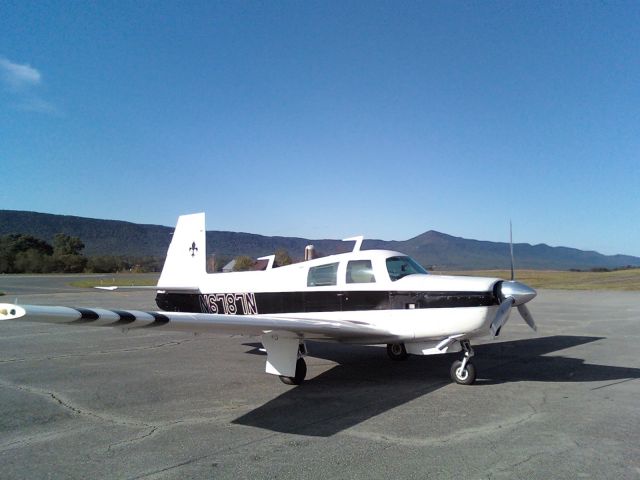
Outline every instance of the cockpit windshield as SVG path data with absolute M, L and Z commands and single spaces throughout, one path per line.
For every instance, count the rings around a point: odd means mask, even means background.
M 386 265 L 388 273 L 392 281 L 396 281 L 408 275 L 415 274 L 427 274 L 427 271 L 413 259 L 407 256 L 397 256 L 395 257 L 390 257 L 386 259 Z

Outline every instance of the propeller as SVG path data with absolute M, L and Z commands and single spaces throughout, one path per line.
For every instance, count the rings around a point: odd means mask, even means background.
M 502 327 L 508 320 L 511 312 L 511 308 L 516 300 L 512 297 L 508 297 L 508 298 L 502 301 L 490 326 L 491 331 L 494 336 L 498 336 Z
M 530 311 L 525 304 L 536 296 L 537 292 L 526 285 L 516 281 L 502 281 L 497 284 L 495 290 L 496 294 L 500 300 L 500 305 L 494 318 L 491 323 L 490 328 L 494 336 L 499 335 L 500 330 L 509 318 L 512 306 L 517 306 L 518 311 L 526 323 L 535 331 L 537 331 L 536 324 Z
M 511 277 L 511 281 L 515 281 L 514 266 L 514 256 L 513 251 L 512 230 L 512 222 L 510 219 L 510 257 Z
M 526 305 L 524 304 L 520 304 L 522 305 L 518 305 L 518 311 L 523 319 L 529 326 L 532 330 L 537 331 L 537 327 L 530 311 Z
M 525 322 L 536 332 L 537 328 L 531 312 L 525 304 L 534 298 L 538 294 L 535 290 L 522 283 L 515 281 L 512 233 L 512 223 L 510 220 L 510 246 L 511 268 L 511 280 L 499 282 L 495 288 L 495 292 L 500 300 L 500 306 L 497 311 L 495 316 L 490 325 L 490 329 L 494 336 L 498 336 L 502 327 L 508 321 L 512 306 L 517 306 L 518 311 Z

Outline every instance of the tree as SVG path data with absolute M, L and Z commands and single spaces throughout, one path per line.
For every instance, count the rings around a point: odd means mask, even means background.
M 164 263 L 163 259 L 151 256 L 146 256 L 142 257 L 138 257 L 128 258 L 127 261 L 132 264 L 131 266 L 131 270 L 139 273 L 148 272 L 157 272 L 161 271 Z
M 293 261 L 286 249 L 278 249 L 275 253 L 275 255 L 274 266 L 278 267 L 292 264 L 294 262 Z
M 84 243 L 77 237 L 73 237 L 62 233 L 59 233 L 54 236 L 53 245 L 53 255 L 80 255 L 80 253 L 85 247 Z
M 254 264 L 254 260 L 247 256 L 239 256 L 235 258 L 236 262 L 234 266 L 234 271 L 246 271 L 251 270 Z
M 0 237 L 0 273 L 23 273 L 33 271 L 38 272 L 45 271 L 44 265 L 38 265 L 38 260 L 51 256 L 53 250 L 52 246 L 45 241 L 29 235 L 17 234 L 11 234 Z
M 87 264 L 87 258 L 80 254 L 85 245 L 79 238 L 61 234 L 55 235 L 53 247 L 45 241 L 29 235 L 17 234 L 11 234 L 0 237 L 0 273 L 47 273 L 52 272 L 75 273 L 83 272 Z
M 50 271 L 51 265 L 51 256 L 46 255 L 35 249 L 29 249 L 29 250 L 17 253 L 15 257 L 13 267 L 16 273 L 46 273 Z
M 53 246 L 53 262 L 55 271 L 66 273 L 78 273 L 83 272 L 87 264 L 87 258 L 82 256 L 80 252 L 84 249 L 84 243 L 78 237 L 74 237 L 61 233 L 54 235 Z
M 53 271 L 63 273 L 82 273 L 87 265 L 87 258 L 81 255 L 54 255 L 52 258 L 53 267 Z
M 214 258 L 213 265 L 208 264 L 208 273 L 221 272 L 224 266 L 226 266 L 233 258 L 229 256 L 216 254 L 215 253 Z
M 87 271 L 94 273 L 114 273 L 118 271 L 123 269 L 124 265 L 123 261 L 113 256 L 95 256 L 88 259 L 86 267 Z

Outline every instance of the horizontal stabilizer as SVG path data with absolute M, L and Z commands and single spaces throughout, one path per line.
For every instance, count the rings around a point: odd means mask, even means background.
M 110 291 L 123 290 L 135 290 L 142 291 L 146 290 L 153 291 L 171 292 L 188 293 L 200 293 L 200 289 L 197 287 L 177 287 L 165 286 L 161 287 L 155 286 L 96 286 L 93 288 Z

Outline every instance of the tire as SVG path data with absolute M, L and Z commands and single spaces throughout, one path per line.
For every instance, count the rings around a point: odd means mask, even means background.
M 400 343 L 396 344 L 387 344 L 387 353 L 390 358 L 395 361 L 402 361 L 407 360 L 408 356 L 406 349 L 404 344 Z
M 459 370 L 462 365 L 462 360 L 458 360 L 453 363 L 451 367 L 450 372 L 451 377 L 454 382 L 463 385 L 470 385 L 474 383 L 476 379 L 476 370 L 474 364 L 469 361 L 467 363 L 464 372 Z
M 281 381 L 285 384 L 290 385 L 298 385 L 302 384 L 306 376 L 307 370 L 305 359 L 301 357 L 297 360 L 296 364 L 295 377 L 281 376 L 279 377 Z

